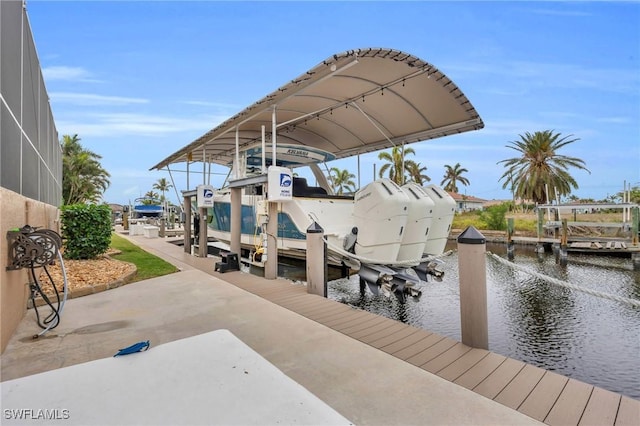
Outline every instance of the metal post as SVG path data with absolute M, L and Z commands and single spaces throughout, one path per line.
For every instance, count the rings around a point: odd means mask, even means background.
M 203 147 L 203 161 L 203 180 L 202 184 L 205 185 L 206 185 L 206 163 L 207 165 L 206 158 L 206 148 L 204 144 Z
M 185 215 L 184 232 L 184 252 L 191 254 L 192 243 L 191 242 L 191 222 L 192 218 L 191 205 L 191 197 L 187 196 L 184 196 L 184 211 Z
M 306 230 L 306 270 L 307 292 L 313 294 L 319 295 L 326 298 L 327 296 L 327 272 L 328 270 L 326 245 L 324 239 L 324 231 L 322 227 L 314 221 Z
M 235 131 L 235 159 L 234 176 L 236 179 L 241 177 L 240 173 L 241 167 L 240 168 L 239 148 L 239 128 L 240 127 L 236 126 Z
M 277 122 L 276 105 L 273 106 L 272 119 L 272 136 L 271 140 L 272 144 L 272 164 L 273 166 L 277 166 L 276 158 L 276 154 L 277 132 Z
M 266 162 L 266 132 L 265 125 L 261 125 L 261 150 L 262 156 L 261 169 L 261 173 L 263 174 L 267 173 Z
M 278 202 L 268 202 L 268 216 L 269 220 L 266 227 L 267 235 L 267 242 L 266 246 L 267 256 L 267 261 L 265 262 L 264 277 L 267 279 L 273 279 L 277 278 L 278 258 L 277 236 L 278 236 Z
M 488 325 L 486 279 L 486 239 L 479 231 L 472 226 L 468 226 L 459 236 L 457 240 L 460 289 L 460 302 L 461 324 L 462 343 L 473 348 L 488 349 Z
M 231 202 L 230 235 L 230 248 L 232 253 L 237 253 L 240 260 L 241 255 L 241 234 L 242 212 L 242 188 L 231 188 L 231 192 L 230 196 Z

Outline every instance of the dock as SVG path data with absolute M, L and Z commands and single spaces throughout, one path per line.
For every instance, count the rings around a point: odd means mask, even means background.
M 615 239 L 608 239 L 593 237 L 594 238 L 582 237 L 577 237 L 573 238 L 569 238 L 567 242 L 567 252 L 631 257 L 640 255 L 640 245 L 633 245 L 629 240 Z M 548 245 L 555 245 L 559 246 L 561 243 L 561 238 L 545 237 L 540 238 L 536 237 L 516 236 L 512 236 L 511 239 L 514 243 L 520 244 L 531 245 L 541 244 Z
M 243 289 L 411 364 L 549 425 L 640 425 L 640 401 L 624 396 L 488 351 L 469 347 L 453 339 L 330 300 L 307 294 L 305 286 L 270 280 L 271 281 L 237 272 L 223 275 L 225 280 Z
M 214 258 L 185 257 L 175 245 L 156 240 L 141 241 L 143 247 L 152 242 L 154 249 L 161 248 L 162 253 L 156 253 L 166 259 L 177 256 L 191 265 L 255 295 L 433 374 L 546 424 L 554 426 L 583 425 L 615 426 L 640 424 L 640 401 L 582 382 L 485 350 L 471 348 L 451 338 L 358 309 L 332 300 L 308 294 L 305 285 L 294 285 L 289 281 L 280 279 L 272 280 L 241 272 L 218 273 L 213 271 Z
M 55 336 L 34 344 L 32 339 L 20 339 L 20 332 L 2 356 L 3 381 L 49 369 L 111 356 L 116 338 L 132 342 L 151 338 L 156 346 L 172 340 L 220 328 L 228 329 L 281 370 L 356 424 L 522 424 L 528 419 L 550 425 L 640 425 L 640 401 L 485 350 L 471 348 L 453 339 L 308 293 L 305 285 L 282 279 L 271 280 L 238 271 L 223 273 L 215 272 L 213 267 L 218 257 L 194 257 L 165 239 L 134 236 L 128 238 L 146 250 L 181 268 L 183 272 L 133 284 L 84 298 L 72 299 L 78 308 L 69 309 L 68 330 L 62 331 L 69 354 L 56 353 L 63 347 Z

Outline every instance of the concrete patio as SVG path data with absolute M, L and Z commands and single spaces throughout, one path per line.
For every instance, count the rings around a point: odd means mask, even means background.
M 213 268 L 214 259 L 193 258 L 165 240 L 134 237 L 133 241 L 181 268 L 181 272 L 68 301 L 60 325 L 45 337 L 33 341 L 32 336 L 39 331 L 32 310 L 23 320 L 2 356 L 2 395 L 15 386 L 20 378 L 83 363 L 112 357 L 119 349 L 140 341 L 150 340 L 150 351 L 127 356 L 145 360 L 159 345 L 217 330 L 227 330 L 285 375 L 353 424 L 405 425 L 426 424 L 523 425 L 540 423 L 520 413 L 302 316 L 245 291 L 197 268 L 209 265 Z M 246 411 L 257 410 L 272 401 L 231 392 L 217 392 L 212 383 L 212 388 L 192 387 L 193 394 L 206 392 L 213 398 L 232 401 L 242 398 Z M 57 407 L 31 407 L 29 393 L 16 397 L 15 393 L 10 400 L 18 407 L 2 405 L 3 409 L 30 408 L 49 409 Z M 159 368 L 150 381 L 150 391 L 168 385 L 169 373 Z M 58 408 L 65 408 L 65 397 L 69 404 L 77 391 L 70 381 Z M 111 406 L 103 395 L 96 394 L 92 400 L 96 411 Z M 141 424 L 142 418 L 118 418 L 118 424 Z M 176 353 L 176 361 L 190 359 L 189 344 L 184 344 L 184 354 Z M 158 401 L 157 410 L 169 409 L 173 401 Z M 209 415 L 205 424 L 228 424 Z M 205 360 L 216 360 L 215 353 L 198 353 Z M 184 417 L 184 424 L 198 423 L 197 417 Z M 128 400 L 133 408 L 138 402 L 133 393 Z M 206 407 L 194 404 L 194 409 L 206 411 Z M 250 422 L 241 416 L 236 423 Z M 262 423 L 269 423 L 275 418 L 264 418 Z M 248 275 L 246 279 L 262 279 Z M 67 369 L 70 376 L 74 369 Z

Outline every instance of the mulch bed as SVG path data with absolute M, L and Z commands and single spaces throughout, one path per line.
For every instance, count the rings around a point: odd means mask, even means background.
M 117 260 L 109 256 L 119 252 L 111 251 L 94 259 L 84 260 L 64 260 L 64 264 L 67 280 L 69 298 L 78 297 L 121 286 L 131 280 L 137 270 L 136 266 L 130 263 Z M 56 261 L 54 265 L 47 265 L 47 271 L 61 294 L 64 280 L 60 262 Z M 42 267 L 37 273 L 43 292 L 48 295 L 55 295 L 51 281 Z M 37 301 L 38 306 L 42 303 Z

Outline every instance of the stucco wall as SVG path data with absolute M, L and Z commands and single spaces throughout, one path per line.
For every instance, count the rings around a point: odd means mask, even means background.
M 52 229 L 60 234 L 59 210 L 55 206 L 30 199 L 10 190 L 0 187 L 0 352 L 4 351 L 17 326 L 25 314 L 29 294 L 28 287 L 30 277 L 28 269 L 7 271 L 6 268 L 9 262 L 7 232 L 12 229 L 19 228 L 27 224 L 33 227 Z

